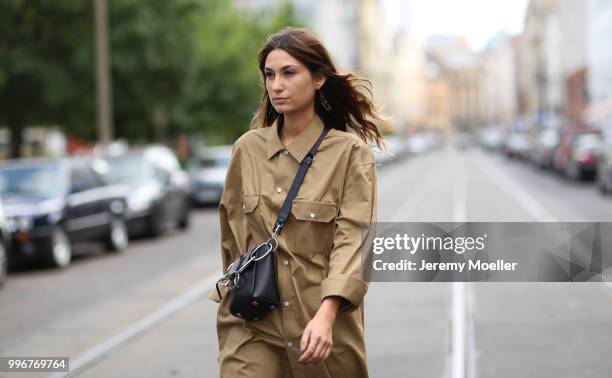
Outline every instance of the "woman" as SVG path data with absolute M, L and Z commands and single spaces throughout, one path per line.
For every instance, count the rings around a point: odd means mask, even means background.
M 368 285 L 362 274 L 362 250 L 371 244 L 372 226 L 376 219 L 376 164 L 365 141 L 374 141 L 380 146 L 384 143 L 378 129 L 372 121 L 376 116 L 371 100 L 356 89 L 361 80 L 350 74 L 342 75 L 337 72 L 327 51 L 316 37 L 304 29 L 287 28 L 269 37 L 259 56 L 259 67 L 265 83 L 265 91 L 252 128 L 235 142 L 219 209 L 221 224 L 223 270 L 242 253 L 268 238 L 299 165 L 326 126 L 332 128 L 323 140 L 293 202 L 291 214 L 279 236 L 277 254 L 277 273 L 283 304 L 258 321 L 241 320 L 228 312 L 227 294 L 220 300 L 215 289 L 210 298 L 220 303 L 217 324 L 220 351 L 219 358 L 221 377 L 367 377 L 364 338 L 363 298 Z

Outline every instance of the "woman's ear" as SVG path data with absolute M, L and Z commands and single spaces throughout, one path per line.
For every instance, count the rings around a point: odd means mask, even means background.
M 315 86 L 316 90 L 320 90 L 323 85 L 325 84 L 326 80 L 326 76 L 322 74 L 317 74 L 315 77 Z

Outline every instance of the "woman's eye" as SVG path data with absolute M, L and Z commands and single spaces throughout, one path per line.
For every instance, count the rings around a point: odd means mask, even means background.
M 291 76 L 295 74 L 295 72 L 293 71 L 288 71 L 285 73 L 287 76 Z
M 274 74 L 270 72 L 266 72 L 268 73 L 265 73 L 265 77 L 268 78 L 272 77 L 273 75 Z

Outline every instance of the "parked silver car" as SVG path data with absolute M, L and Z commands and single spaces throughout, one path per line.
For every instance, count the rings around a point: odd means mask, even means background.
M 559 131 L 555 129 L 546 129 L 535 135 L 532 144 L 532 148 L 530 152 L 530 157 L 534 164 L 542 168 L 553 168 L 553 159 L 555 150 L 559 144 L 561 139 L 561 135 Z
M 198 205 L 218 204 L 220 201 L 228 168 L 232 150 L 231 144 L 226 146 L 208 147 L 204 149 L 198 154 L 190 159 L 187 165 L 187 170 L 190 176 L 192 184 L 192 202 Z
M 176 225 L 181 229 L 188 229 L 190 214 L 190 184 L 188 174 L 182 170 L 176 157 L 170 149 L 161 145 L 151 145 L 140 149 L 136 149 L 117 156 L 107 156 L 106 160 L 110 166 L 107 175 L 107 180 L 115 184 L 123 184 L 127 191 L 127 215 L 128 227 L 130 235 L 140 235 L 145 234 L 152 237 L 160 236 L 166 229 Z

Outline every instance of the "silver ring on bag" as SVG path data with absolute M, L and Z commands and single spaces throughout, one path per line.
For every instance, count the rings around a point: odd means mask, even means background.
M 276 250 L 278 247 L 278 241 L 275 237 L 271 237 L 273 238 L 268 239 L 265 243 L 270 245 L 272 248 L 272 251 Z M 273 240 L 274 242 L 274 246 L 272 247 L 272 244 L 269 242 Z
M 263 244 L 270 246 L 269 247 L 269 248 L 262 256 L 256 257 L 252 257 L 253 261 L 258 261 L 264 258 L 271 252 L 274 250 L 273 246 L 267 242 Z

